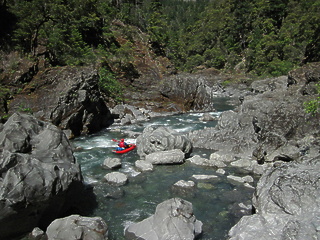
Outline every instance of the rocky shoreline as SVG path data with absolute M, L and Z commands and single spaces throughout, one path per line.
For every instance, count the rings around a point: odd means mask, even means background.
M 235 110 L 226 112 L 221 115 L 217 126 L 189 133 L 188 136 L 181 136 L 164 129 L 148 129 L 143 133 L 145 137 L 140 137 L 138 151 L 141 158 L 157 165 L 157 159 L 168 159 L 167 156 L 183 154 L 182 160 L 189 155 L 193 147 L 202 147 L 216 151 L 207 163 L 216 166 L 234 166 L 243 168 L 261 176 L 253 198 L 254 215 L 244 217 L 229 232 L 230 239 L 307 239 L 320 239 L 319 207 L 320 171 L 320 137 L 319 114 L 313 115 L 305 113 L 303 103 L 315 97 L 315 86 L 320 80 L 320 64 L 315 63 L 297 69 L 282 77 L 255 81 L 246 89 L 222 88 L 220 84 L 214 85 L 208 77 L 191 76 L 181 85 L 181 80 L 187 77 L 181 75 L 170 79 L 159 87 L 159 94 L 171 101 L 186 101 L 181 105 L 172 105 L 176 112 L 183 112 L 187 109 L 195 111 L 213 111 L 211 103 L 218 94 L 230 95 L 240 104 Z M 50 76 L 46 84 L 54 85 L 59 94 L 54 97 L 47 92 L 30 91 L 33 101 L 46 101 L 44 109 L 33 109 L 33 115 L 46 121 L 41 121 L 29 115 L 13 114 L 2 128 L 0 136 L 1 154 L 0 208 L 1 214 L 2 237 L 16 236 L 41 225 L 43 229 L 57 217 L 64 215 L 76 208 L 78 212 L 85 211 L 76 200 L 85 190 L 80 168 L 72 154 L 72 150 L 67 138 L 59 128 L 71 137 L 86 133 L 92 133 L 112 123 L 127 124 L 145 120 L 163 113 L 155 113 L 150 109 L 128 105 L 120 105 L 109 109 L 95 88 L 97 81 L 95 72 L 82 69 L 69 78 L 68 71 L 42 73 Z M 100 228 L 99 219 L 91 219 L 98 224 L 95 228 L 98 235 L 91 236 L 81 222 L 90 220 L 77 220 L 82 227 L 72 227 L 79 236 L 88 236 L 92 239 L 107 239 L 107 226 Z M 201 233 L 198 221 L 192 217 L 192 225 L 188 225 L 188 235 L 193 239 Z M 154 225 L 149 222 L 146 231 L 159 237 L 163 232 L 154 230 Z M 191 205 L 181 200 L 173 200 L 180 203 L 178 210 L 191 209 Z M 44 237 L 43 233 L 34 230 L 34 239 Z M 136 236 L 130 228 L 127 232 L 128 239 L 132 239 Z M 23 222 L 18 229 L 13 226 L 18 218 Z M 59 229 L 71 227 L 68 219 Z M 166 229 L 166 234 L 179 234 L 171 229 Z M 24 98 L 22 102 L 35 106 L 31 101 Z M 61 236 L 70 237 L 72 232 L 67 234 L 61 231 Z M 60 209 L 53 214 L 47 209 Z M 64 86 L 62 82 L 68 82 L 70 87 Z M 180 213 L 190 220 L 186 213 Z M 58 128 L 47 122 L 53 122 Z M 161 156 L 152 156 L 160 152 Z M 60 84 L 55 83 L 60 79 Z

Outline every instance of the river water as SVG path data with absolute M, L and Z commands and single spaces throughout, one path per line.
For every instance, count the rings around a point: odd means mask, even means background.
M 203 223 L 203 233 L 200 239 L 205 240 L 217 240 L 226 239 L 228 231 L 239 219 L 243 215 L 239 210 L 239 202 L 249 206 L 253 190 L 242 185 L 229 182 L 226 176 L 230 174 L 238 176 L 244 176 L 249 174 L 238 169 L 225 168 L 226 174 L 216 173 L 217 169 L 212 167 L 202 167 L 191 164 L 187 161 L 183 165 L 154 166 L 154 171 L 141 173 L 136 171 L 134 167 L 135 161 L 140 159 L 135 150 L 122 155 L 111 153 L 117 144 L 111 139 L 125 138 L 128 143 L 135 143 L 135 139 L 126 137 L 122 130 L 142 132 L 145 127 L 149 125 L 170 127 L 180 132 L 185 133 L 198 129 L 215 126 L 218 121 L 203 122 L 199 120 L 203 113 L 190 113 L 186 114 L 155 118 L 149 121 L 127 126 L 112 126 L 96 134 L 81 137 L 71 141 L 75 148 L 75 156 L 80 164 L 85 181 L 92 186 L 97 199 L 98 205 L 91 216 L 101 216 L 109 226 L 109 239 L 114 240 L 124 239 L 124 230 L 130 223 L 141 221 L 154 213 L 157 205 L 165 200 L 175 197 L 180 197 L 192 203 L 195 217 Z M 112 171 L 119 171 L 125 173 L 130 177 L 126 185 L 119 187 L 109 186 L 102 178 Z M 197 185 L 196 191 L 186 192 L 178 191 L 171 186 L 179 180 L 193 180 Z M 122 162 L 122 167 L 117 170 L 107 170 L 102 167 L 103 161 L 109 157 L 119 157 Z M 217 111 L 209 114 L 218 118 L 221 112 L 232 109 L 225 98 L 217 98 L 214 106 Z M 195 174 L 213 174 L 220 177 L 211 181 L 196 181 L 190 177 Z M 194 149 L 192 155 L 199 155 L 208 159 L 213 151 L 202 149 Z

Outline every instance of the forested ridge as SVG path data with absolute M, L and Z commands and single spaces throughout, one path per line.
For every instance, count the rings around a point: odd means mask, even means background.
M 122 88 L 131 84 L 133 80 L 141 76 L 141 68 L 150 69 L 154 63 L 161 63 L 154 68 L 161 71 L 153 81 L 159 81 L 163 73 L 167 74 L 185 71 L 191 73 L 203 69 L 213 68 L 230 73 L 238 73 L 261 77 L 285 75 L 292 69 L 310 62 L 320 61 L 320 0 L 246 0 L 242 1 L 232 0 L 201 0 L 193 1 L 171 0 L 17 0 L 8 1 L 0 0 L 0 55 L 3 61 L 0 67 L 0 82 L 1 113 L 8 113 L 8 102 L 13 96 L 24 88 L 24 84 L 30 81 L 37 72 L 49 67 L 94 65 L 100 72 L 100 86 L 106 95 L 119 102 L 123 101 Z M 28 70 L 20 72 L 19 81 L 15 74 L 23 65 Z
M 35 57 L 37 47 L 44 44 L 47 49 L 46 55 L 52 65 L 81 65 L 89 63 L 102 55 L 110 56 L 118 54 L 120 46 L 115 45 L 113 33 L 110 29 L 111 23 L 117 20 L 138 27 L 143 31 L 149 34 L 151 43 L 157 53 L 168 57 L 179 70 L 193 71 L 197 67 L 212 67 L 220 69 L 240 69 L 245 72 L 260 75 L 280 75 L 301 64 L 313 61 L 319 61 L 320 0 L 246 0 L 242 1 L 230 0 L 200 0 L 196 1 L 164 0 L 105 1 L 101 0 L 27 0 L 3 1 L 1 3 L 1 40 L 1 47 L 4 52 L 15 49 Z M 128 44 L 126 48 L 135 47 Z

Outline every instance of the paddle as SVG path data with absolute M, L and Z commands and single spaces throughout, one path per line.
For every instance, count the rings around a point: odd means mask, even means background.
M 116 142 L 120 142 L 118 140 L 114 139 L 112 139 L 112 141 Z

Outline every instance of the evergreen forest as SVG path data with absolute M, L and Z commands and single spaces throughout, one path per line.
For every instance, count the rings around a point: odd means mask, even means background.
M 104 56 L 111 58 L 122 52 L 129 52 L 134 46 L 130 44 L 119 46 L 114 40 L 116 36 L 110 26 L 116 21 L 137 27 L 143 32 L 147 33 L 150 38 L 149 42 L 157 54 L 169 58 L 177 70 L 192 72 L 199 67 L 233 71 L 239 71 L 260 76 L 278 76 L 286 73 L 293 68 L 306 63 L 320 60 L 320 0 L 189 0 L 32 0 L 0 0 L 0 44 L 2 52 L 17 51 L 30 57 L 35 57 L 40 46 L 46 46 L 45 56 L 52 66 L 75 65 L 84 65 L 89 64 Z

